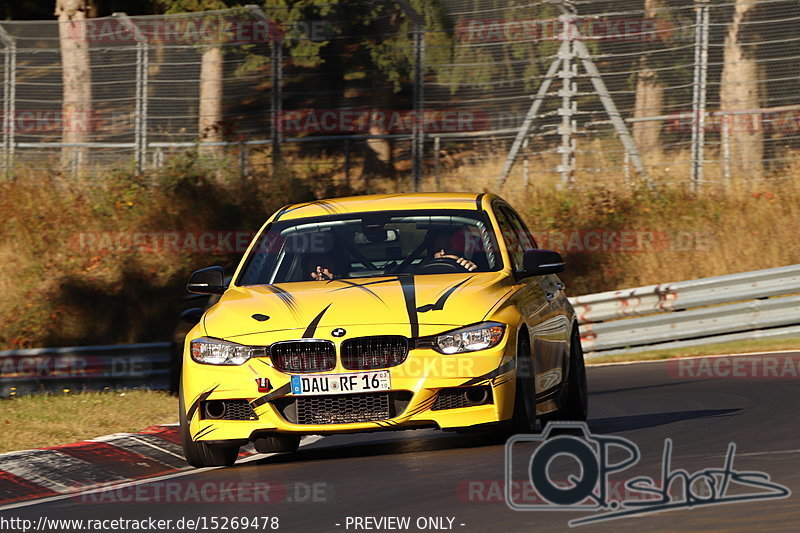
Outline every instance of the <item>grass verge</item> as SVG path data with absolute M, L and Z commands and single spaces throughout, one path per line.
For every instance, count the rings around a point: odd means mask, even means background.
M 685 357 L 709 355 L 747 353 L 753 352 L 785 350 L 800 350 L 800 338 L 788 338 L 784 339 L 755 339 L 747 341 L 741 341 L 680 348 L 665 349 L 643 352 L 594 357 L 586 359 L 587 365 L 617 362 L 629 362 L 670 359 Z
M 173 423 L 177 421 L 178 399 L 165 392 L 153 391 L 126 391 L 122 392 L 88 392 L 73 394 L 53 394 L 22 396 L 0 401 L 0 423 L 3 429 L 0 433 L 0 452 L 55 446 L 119 432 L 135 432 L 156 424 Z

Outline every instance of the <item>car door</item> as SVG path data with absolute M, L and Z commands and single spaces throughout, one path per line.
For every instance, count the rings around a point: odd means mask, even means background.
M 556 274 L 532 277 L 526 284 L 531 288 L 526 292 L 536 295 L 537 305 L 525 305 L 522 309 L 528 320 L 532 351 L 535 360 L 534 364 L 537 396 L 547 395 L 562 382 L 569 345 L 570 322 L 568 315 L 568 302 L 564 293 L 564 285 Z M 536 242 L 519 215 L 508 204 L 499 204 L 498 209 L 502 218 L 506 219 L 521 248 L 520 257 L 525 251 L 537 248 Z

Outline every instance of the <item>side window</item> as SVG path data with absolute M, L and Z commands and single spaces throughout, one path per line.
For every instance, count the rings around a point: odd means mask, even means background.
M 524 249 L 521 244 L 519 237 L 513 226 L 505 209 L 501 207 L 495 207 L 495 213 L 502 236 L 507 248 L 512 264 L 511 266 L 513 270 L 519 270 L 522 265 L 522 261 L 524 253 Z
M 511 209 L 504 207 L 500 208 L 505 212 L 519 238 L 524 250 L 529 250 L 538 248 L 534 239 L 517 213 Z

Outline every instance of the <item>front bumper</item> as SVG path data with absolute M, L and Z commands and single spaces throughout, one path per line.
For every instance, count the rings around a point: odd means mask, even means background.
M 296 396 L 290 392 L 291 374 L 278 371 L 271 366 L 269 358 L 252 359 L 240 366 L 219 366 L 200 364 L 192 360 L 188 352 L 188 341 L 185 349 L 182 376 L 182 392 L 191 438 L 202 441 L 252 440 L 260 434 L 328 434 L 366 432 L 383 430 L 434 427 L 443 429 L 468 427 L 505 421 L 512 417 L 515 392 L 515 348 L 510 341 L 507 331 L 504 340 L 494 348 L 466 354 L 444 355 L 427 348 L 412 349 L 402 364 L 389 368 L 391 387 L 390 395 L 395 402 L 390 417 L 380 420 L 340 423 L 309 424 L 292 422 L 285 406 L 306 395 Z M 205 416 L 201 407 L 205 402 L 215 400 L 245 400 L 253 410 L 256 420 L 229 420 L 211 419 Z M 482 387 L 489 392 L 490 403 L 471 406 L 455 406 L 451 403 L 442 408 L 445 402 L 436 403 L 440 391 L 464 387 Z M 267 378 L 271 386 L 269 392 L 257 392 L 257 378 Z M 359 371 L 343 369 L 340 362 L 332 371 L 319 373 L 339 374 Z

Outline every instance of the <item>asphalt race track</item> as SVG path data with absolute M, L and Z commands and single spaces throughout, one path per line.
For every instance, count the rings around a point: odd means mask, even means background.
M 149 482 L 121 493 L 85 495 L 3 511 L 0 517 L 108 519 L 203 519 L 208 531 L 213 531 L 211 517 L 279 517 L 279 531 L 499 531 L 547 531 L 568 529 L 568 521 L 599 515 L 599 511 L 512 511 L 503 500 L 505 438 L 422 430 L 327 437 L 302 447 L 297 453 L 264 458 L 230 468 L 206 470 L 167 480 Z M 730 471 L 759 471 L 793 492 L 790 497 L 685 508 L 583 525 L 577 530 L 608 531 L 629 528 L 634 531 L 796 531 L 800 526 L 800 435 L 796 413 L 800 400 L 797 371 L 800 352 L 780 356 L 794 365 L 794 372 L 764 373 L 758 360 L 777 356 L 746 357 L 737 368 L 732 357 L 720 363 L 709 357 L 681 367 L 674 361 L 589 367 L 590 405 L 590 429 L 595 434 L 625 437 L 637 445 L 643 454 L 637 466 L 611 475 L 611 493 L 630 502 L 621 482 L 643 474 L 660 480 L 665 437 L 673 440 L 670 470 L 685 469 L 689 475 L 724 468 L 729 442 L 737 444 Z M 539 444 L 529 442 L 514 444 L 512 459 L 523 468 L 510 476 L 524 480 L 526 460 Z M 719 498 L 746 493 L 768 493 L 767 489 L 734 483 L 730 474 L 724 496 L 719 484 L 715 489 Z M 557 458 L 549 471 L 553 480 L 580 473 L 575 464 Z M 699 478 L 692 492 L 699 498 L 709 498 L 708 485 Z M 409 526 L 399 530 L 395 521 L 376 522 L 387 517 L 409 517 Z M 543 503 L 520 488 L 515 497 L 526 503 Z M 269 494 L 258 494 L 257 486 L 271 486 Z M 677 492 L 672 502 L 685 501 Z M 207 491 L 198 504 L 197 492 Z M 625 456 L 610 454 L 614 462 Z M 167 497 L 169 483 L 175 492 Z

